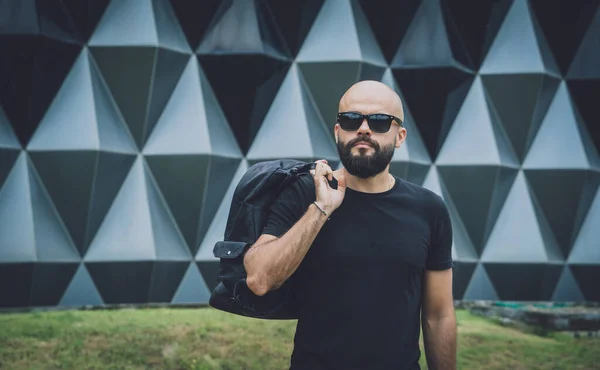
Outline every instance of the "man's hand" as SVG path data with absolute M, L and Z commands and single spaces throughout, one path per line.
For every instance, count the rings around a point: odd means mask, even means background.
M 326 160 L 317 160 L 315 169 L 311 171 L 315 185 L 315 193 L 317 202 L 329 215 L 340 206 L 344 198 L 346 189 L 346 182 L 344 174 L 340 174 L 337 178 L 338 184 L 337 189 L 331 188 L 328 182 L 333 180 L 333 172 Z

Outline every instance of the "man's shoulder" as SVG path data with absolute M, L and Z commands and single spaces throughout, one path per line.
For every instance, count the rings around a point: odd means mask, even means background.
M 432 190 L 427 188 L 423 186 L 399 177 L 395 176 L 397 181 L 399 181 L 398 191 L 402 192 L 406 192 L 410 194 L 415 197 L 418 201 L 432 204 L 437 205 L 444 202 L 443 198 L 437 193 Z

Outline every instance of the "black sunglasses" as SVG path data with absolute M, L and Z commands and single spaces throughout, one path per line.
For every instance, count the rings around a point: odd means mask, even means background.
M 401 119 L 395 116 L 383 113 L 363 114 L 356 112 L 341 112 L 337 114 L 337 121 L 343 130 L 348 131 L 356 131 L 361 125 L 364 119 L 366 119 L 371 130 L 377 133 L 386 133 L 390 129 L 392 121 L 397 121 L 401 126 L 403 122 Z

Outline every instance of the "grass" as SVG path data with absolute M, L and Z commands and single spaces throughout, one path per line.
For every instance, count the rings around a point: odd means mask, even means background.
M 5 369 L 200 369 L 288 369 L 295 322 L 255 320 L 222 313 L 211 308 L 193 309 L 154 308 L 98 311 L 61 311 L 0 314 L 0 368 Z M 457 313 L 459 336 L 459 369 L 591 369 L 600 367 L 600 338 L 576 338 L 563 334 L 553 334 L 543 337 L 500 325 L 490 320 L 474 316 L 460 309 Z M 424 357 L 421 362 L 426 369 Z

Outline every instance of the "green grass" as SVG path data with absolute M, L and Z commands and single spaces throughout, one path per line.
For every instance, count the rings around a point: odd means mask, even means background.
M 13 313 L 0 315 L 0 369 L 145 369 L 149 368 L 176 369 L 288 369 L 295 322 L 255 320 L 222 313 L 211 308 L 193 309 L 166 309 L 151 309 L 90 311 L 59 311 L 39 313 Z M 457 311 L 459 334 L 459 369 L 591 369 L 600 367 L 600 338 L 573 338 L 562 333 L 542 337 L 497 324 L 490 320 L 474 316 L 463 310 Z M 423 357 L 421 362 L 426 369 Z

